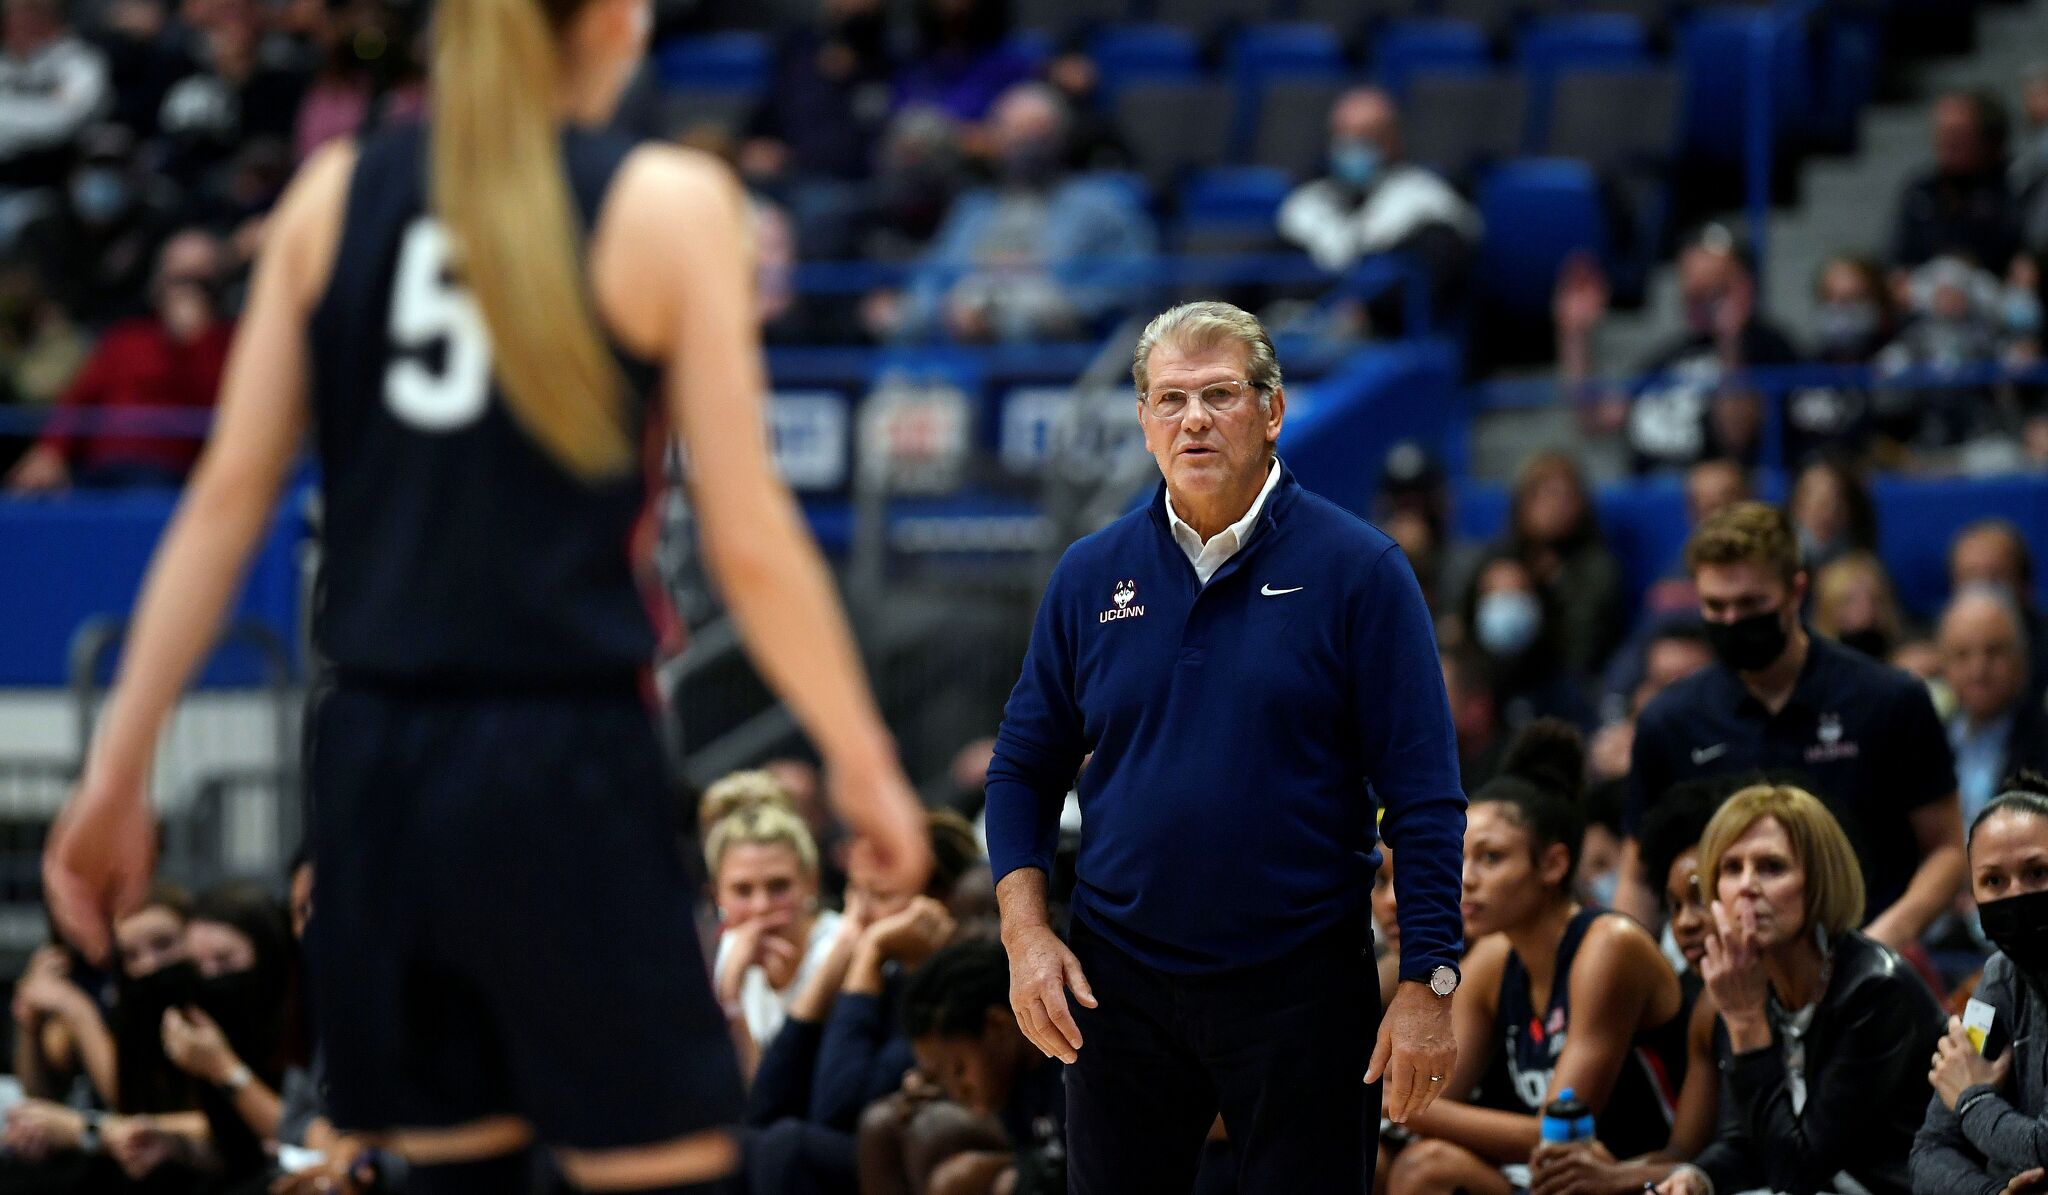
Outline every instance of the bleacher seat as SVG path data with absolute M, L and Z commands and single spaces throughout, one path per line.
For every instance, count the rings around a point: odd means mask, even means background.
M 1241 86 L 1255 87 L 1273 78 L 1339 78 L 1347 71 L 1341 41 L 1327 26 L 1307 22 L 1245 26 L 1230 38 L 1227 54 L 1230 73 Z
M 1270 0 L 1152 0 L 1151 17 L 1155 21 L 1189 29 L 1202 36 L 1212 35 L 1225 27 L 1270 19 L 1276 7 Z
M 1322 81 L 1280 81 L 1269 83 L 1257 93 L 1255 129 L 1247 158 L 1253 164 L 1280 168 L 1296 178 L 1305 178 L 1322 169 L 1329 141 L 1329 112 L 1345 84 Z
M 1742 162 L 1748 106 L 1752 37 L 1767 15 L 1750 8 L 1724 6 L 1697 10 L 1685 20 L 1678 34 L 1678 54 L 1684 74 L 1684 154 L 1697 165 L 1731 166 Z M 1771 61 L 1774 118 L 1773 147 L 1783 148 L 1807 118 L 1809 91 L 1804 37 L 1795 29 L 1781 38 Z
M 1013 19 L 1018 28 L 1041 32 L 1053 38 L 1055 43 L 1079 33 L 1084 33 L 1096 27 L 1125 19 L 1129 14 L 1130 5 L 1127 0 L 1013 0 Z
M 1438 17 L 1465 21 L 1476 25 L 1491 39 L 1505 38 L 1520 16 L 1535 5 L 1529 0 L 1438 0 L 1432 12 Z
M 1482 180 L 1478 192 L 1480 213 L 1485 225 L 1477 274 L 1482 295 L 1503 312 L 1519 317 L 1542 318 L 1548 314 L 1558 268 L 1574 252 L 1587 249 L 1606 259 L 1610 251 L 1611 239 L 1594 172 L 1583 163 L 1564 159 L 1521 159 L 1499 164 Z
M 1197 43 L 1191 32 L 1170 26 L 1147 24 L 1129 24 L 1103 27 L 1089 39 L 1088 50 L 1099 68 L 1103 101 L 1113 105 L 1118 92 L 1126 86 L 1141 82 L 1192 82 L 1200 76 L 1200 57 Z
M 1667 68 L 1574 70 L 1555 79 L 1550 112 L 1542 122 L 1548 133 L 1531 148 L 1542 155 L 1581 159 L 1603 173 L 1635 169 L 1664 169 L 1673 162 L 1678 146 L 1680 84 L 1675 72 Z
M 1035 72 L 1042 71 L 1045 65 L 1053 56 L 1057 47 L 1056 39 L 1048 32 L 1039 29 L 1023 28 L 1014 32 L 1004 41 L 1004 51 L 1012 57 L 1030 64 Z
M 757 33 L 730 32 L 678 38 L 665 43 L 655 51 L 657 74 L 664 87 L 674 89 L 739 92 L 757 95 L 768 85 L 773 65 L 772 46 L 767 38 Z
M 1514 72 L 1427 72 L 1413 77 L 1403 115 L 1403 139 L 1409 158 L 1457 182 L 1467 179 L 1478 166 L 1519 155 L 1527 95 L 1525 81 Z
M 1418 72 L 1452 70 L 1482 71 L 1490 67 L 1488 39 L 1480 27 L 1469 22 L 1436 20 L 1406 20 L 1387 24 L 1375 39 L 1372 56 L 1374 77 L 1397 97 L 1405 97 L 1408 81 Z
M 1619 14 L 1633 17 L 1640 22 L 1653 39 L 1661 39 L 1669 30 L 1676 13 L 1679 0 L 1573 0 L 1567 7 L 1567 11 L 1597 14 Z
M 1293 185 L 1286 172 L 1274 168 L 1237 166 L 1204 170 L 1193 175 L 1179 192 L 1180 215 L 1174 240 L 1180 251 L 1190 253 L 1222 253 L 1259 251 L 1277 247 L 1276 213 Z
M 1115 123 L 1136 164 L 1155 189 L 1171 188 L 1186 169 L 1219 165 L 1228 157 L 1237 95 L 1226 83 L 1205 81 L 1149 81 L 1129 83 L 1118 92 L 1114 104 Z
M 1553 17 L 1533 23 L 1520 34 L 1515 55 L 1529 83 L 1529 116 L 1528 144 L 1533 148 L 1545 142 L 1555 78 L 1567 70 L 1636 68 L 1651 65 L 1647 29 L 1633 17 L 1616 14 L 1579 14 Z
M 1294 20 L 1321 24 L 1331 29 L 1339 38 L 1348 42 L 1359 36 L 1369 27 L 1388 21 L 1413 18 L 1424 15 L 1432 8 L 1430 0 L 1297 0 L 1290 14 Z

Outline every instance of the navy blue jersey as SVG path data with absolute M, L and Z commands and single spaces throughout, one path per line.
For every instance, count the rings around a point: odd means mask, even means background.
M 1570 921 L 1559 944 L 1547 1008 L 1534 1008 L 1528 973 L 1520 955 L 1511 951 L 1503 970 L 1495 1023 L 1500 1048 L 1492 1072 L 1481 1084 L 1480 1104 L 1532 1115 L 1541 1115 L 1556 1064 L 1563 1051 L 1572 1019 L 1569 992 L 1572 963 L 1586 932 L 1598 917 L 1612 914 L 1585 908 Z M 1688 1060 L 1687 1036 L 1696 989 L 1687 989 L 1679 1013 L 1664 1025 L 1639 1032 L 1604 1107 L 1596 1119 L 1597 1136 L 1618 1157 L 1630 1157 L 1665 1147 Z
M 650 662 L 655 636 L 631 560 L 631 541 L 647 499 L 646 478 L 632 473 L 592 484 L 566 471 L 512 417 L 492 372 L 489 336 L 476 303 L 450 271 L 445 233 L 428 211 L 428 138 L 424 125 L 385 130 L 363 143 L 348 191 L 345 221 L 330 283 L 310 322 L 311 390 L 325 493 L 323 574 L 314 627 L 320 649 L 344 672 L 415 682 L 575 683 L 624 677 Z M 631 141 L 606 134 L 566 130 L 562 161 L 586 235 Z M 659 370 L 613 346 L 628 385 L 629 434 L 643 438 Z

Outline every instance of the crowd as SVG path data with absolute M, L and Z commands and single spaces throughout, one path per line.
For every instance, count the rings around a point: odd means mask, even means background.
M 1797 490 L 1787 512 L 1745 499 L 1740 471 L 1696 469 L 1690 480 L 1698 525 L 1666 590 L 1664 623 L 1546 621 L 1594 591 L 1602 552 L 1568 461 L 1532 461 L 1508 541 L 1475 554 L 1465 601 L 1441 604 L 1444 668 L 1469 796 L 1461 906 L 1467 945 L 1453 1015 L 1461 1051 L 1439 1103 L 1378 1135 L 1384 1192 L 1792 1192 L 2023 1192 L 2048 1160 L 2036 986 L 2048 979 L 2048 717 L 2030 631 L 2039 621 L 2024 541 L 1998 522 L 1966 528 L 1951 546 L 1954 592 L 1926 650 L 1872 594 L 1838 601 L 1835 637 L 1821 631 L 1822 576 L 1869 556 L 1870 513 L 1833 472 Z M 929 1195 L 1063 1190 L 1063 1071 L 1018 1029 L 971 775 L 927 814 L 935 868 L 923 894 L 885 904 L 845 881 L 845 838 L 820 803 L 816 769 L 782 759 L 713 784 L 697 806 L 715 988 L 747 1081 L 744 1182 L 749 1191 Z M 7 1111 L 0 1191 L 292 1192 L 405 1189 L 402 1163 L 339 1132 L 323 1116 L 319 1043 L 308 1040 L 294 939 L 316 913 L 317 879 L 303 863 L 291 871 L 287 902 L 245 884 L 191 896 L 163 887 L 120 925 L 113 973 L 95 974 L 57 944 L 39 950 L 14 988 L 14 1071 L 24 1097 Z M 1394 461 L 1388 526 L 1432 526 L 1427 462 Z M 1384 998 L 1397 986 L 1399 939 L 1391 850 L 1372 892 Z M 1593 1134 L 1567 1143 L 1544 1137 L 1544 1114 L 1566 1089 L 1590 1111 Z M 1229 1130 L 1217 1122 L 1197 1189 L 1234 1190 Z M 1610 692 L 1588 683 L 1616 645 L 1641 657 Z M 1075 837 L 1068 828 L 1052 873 L 1052 916 L 1060 923 Z M 1418 569 L 1460 553 L 1414 551 Z

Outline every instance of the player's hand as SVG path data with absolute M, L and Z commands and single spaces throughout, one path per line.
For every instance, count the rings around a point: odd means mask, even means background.
M 1089 1009 L 1098 1005 L 1077 958 L 1047 925 L 1036 925 L 1005 935 L 1004 944 L 1009 957 L 1011 978 L 1011 1003 L 1019 1029 L 1044 1054 L 1072 1065 L 1084 1043 L 1067 1003 L 1066 994 L 1070 988 L 1076 1000 Z
M 1395 997 L 1382 1018 L 1378 1038 L 1364 1081 L 1368 1084 L 1385 1078 L 1387 1083 L 1382 1102 L 1382 1115 L 1398 1124 L 1427 1109 L 1448 1085 L 1457 1060 L 1457 1044 L 1452 1025 L 1450 999 L 1439 997 L 1424 984 L 1405 981 L 1397 985 Z
M 1625 1176 L 1617 1174 L 1618 1166 L 1611 1152 L 1597 1140 L 1569 1142 L 1543 1142 L 1533 1151 L 1530 1162 L 1532 1180 L 1529 1195 L 1605 1195 L 1609 1192 L 1640 1189 L 1640 1184 L 1629 1185 Z
M 855 838 L 848 860 L 849 879 L 884 900 L 921 893 L 932 868 L 926 812 L 893 756 L 885 764 L 852 770 L 829 760 L 827 771 L 831 803 Z
M 873 922 L 863 936 L 878 958 L 893 960 L 907 967 L 913 967 L 938 951 L 951 937 L 955 928 L 955 921 L 943 904 L 929 897 L 919 896 L 914 898 L 901 910 Z
M 139 778 L 132 783 L 105 781 L 91 768 L 53 825 L 42 860 L 45 900 L 58 930 L 93 965 L 104 966 L 110 959 L 114 921 L 142 907 L 152 878 L 156 851 L 156 822 Z
M 82 1145 L 85 1123 L 83 1115 L 72 1109 L 44 1099 L 28 1099 L 16 1105 L 7 1112 L 4 1142 L 9 1150 L 28 1162 L 39 1162 L 58 1152 L 77 1149 Z

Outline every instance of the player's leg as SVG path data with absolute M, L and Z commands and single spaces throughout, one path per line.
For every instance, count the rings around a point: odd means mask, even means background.
M 1395 1157 L 1388 1175 L 1387 1195 L 1436 1195 L 1448 1191 L 1463 1191 L 1470 1195 L 1512 1195 L 1514 1187 L 1497 1167 L 1458 1145 L 1437 1139 L 1421 1139 L 1406 1145 Z

